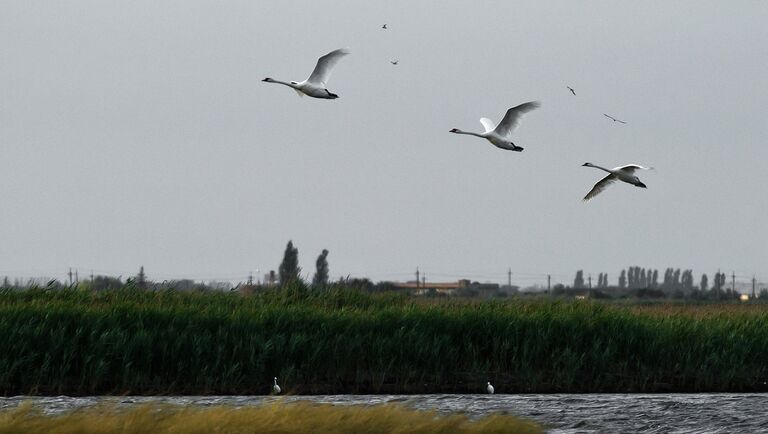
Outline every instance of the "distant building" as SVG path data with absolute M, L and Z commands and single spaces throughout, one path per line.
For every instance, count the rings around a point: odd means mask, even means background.
M 427 295 L 431 294 L 446 295 L 454 295 L 455 291 L 461 286 L 456 282 L 423 282 L 409 281 L 407 282 L 392 282 L 392 286 L 398 289 L 403 289 L 410 290 L 415 295 Z
M 415 281 L 401 282 L 391 282 L 392 286 L 398 289 L 406 289 L 411 291 L 415 295 L 432 295 L 455 296 L 462 296 L 469 297 L 474 296 L 484 298 L 489 298 L 499 293 L 500 289 L 499 284 L 493 283 L 486 283 L 472 282 L 467 279 L 461 279 L 455 282 L 419 282 Z

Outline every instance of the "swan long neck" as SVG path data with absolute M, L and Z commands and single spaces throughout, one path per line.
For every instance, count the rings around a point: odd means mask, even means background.
M 600 169 L 609 173 L 613 173 L 614 172 L 609 169 L 596 165 L 590 163 L 588 167 L 592 167 Z
M 460 134 L 471 135 L 482 138 L 486 138 L 484 136 L 479 133 L 458 130 L 453 133 Z
M 297 87 L 297 85 L 293 83 L 277 80 L 273 79 L 269 79 L 268 83 L 275 83 L 285 85 L 292 88 L 296 89 Z

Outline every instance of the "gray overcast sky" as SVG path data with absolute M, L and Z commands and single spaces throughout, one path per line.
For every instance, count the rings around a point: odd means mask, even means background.
M 69 265 L 88 272 L 128 275 L 144 265 L 150 278 L 185 277 L 243 279 L 248 271 L 276 269 L 289 238 L 298 246 L 303 270 L 312 273 L 316 256 L 327 247 L 332 277 L 349 274 L 404 281 L 418 264 L 430 279 L 451 280 L 463 276 L 502 281 L 509 266 L 516 284 L 544 283 L 541 274 L 554 273 L 556 281 L 571 281 L 574 271 L 607 272 L 612 283 L 625 265 L 691 268 L 698 274 L 718 269 L 768 280 L 766 171 L 768 126 L 768 2 L 638 1 L 543 2 L 355 1 L 16 1 L 0 2 L 0 163 L 0 275 L 62 275 Z M 514 140 L 525 152 L 503 152 L 481 139 L 447 133 L 452 127 L 481 132 L 480 116 L 499 121 L 507 108 L 529 100 L 541 100 L 543 107 L 524 116 Z M 353 52 L 339 63 L 327 87 L 341 97 L 334 101 L 300 98 L 288 88 L 259 82 L 263 78 L 305 80 L 319 56 L 342 46 Z M 587 161 L 611 167 L 632 162 L 657 168 L 640 174 L 648 190 L 617 183 L 588 204 L 580 200 L 603 174 L 580 165 Z M 605 111 L 629 123 L 620 126 L 601 115 Z

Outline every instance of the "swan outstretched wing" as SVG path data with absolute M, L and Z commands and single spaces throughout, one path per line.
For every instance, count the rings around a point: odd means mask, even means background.
M 520 117 L 525 113 L 540 107 L 540 103 L 536 101 L 521 104 L 515 107 L 508 109 L 504 117 L 494 131 L 499 135 L 506 138 L 515 128 L 519 122 Z
M 484 126 L 485 130 L 486 133 L 492 131 L 496 128 L 495 124 L 490 119 L 486 118 L 480 118 L 480 123 Z
M 613 170 L 621 170 L 628 173 L 633 174 L 636 170 L 640 169 L 641 170 L 651 170 L 654 168 L 650 167 L 646 167 L 634 164 L 629 164 L 627 165 L 618 167 Z
M 584 201 L 588 201 L 600 193 L 617 179 L 614 174 L 610 174 L 605 177 L 595 184 L 588 194 L 583 198 Z
M 330 77 L 332 69 L 341 58 L 350 52 L 346 49 L 337 49 L 319 58 L 315 68 L 307 80 L 310 84 L 326 87 L 326 84 Z

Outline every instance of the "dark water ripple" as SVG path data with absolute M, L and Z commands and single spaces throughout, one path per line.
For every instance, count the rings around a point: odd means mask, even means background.
M 255 405 L 280 399 L 291 401 L 302 400 L 340 405 L 372 405 L 384 403 L 399 403 L 418 409 L 435 410 L 442 413 L 463 412 L 474 418 L 494 413 L 512 414 L 535 420 L 548 428 L 548 432 L 560 434 L 633 432 L 652 433 L 739 433 L 768 432 L 768 394 L 593 394 L 571 395 L 360 395 L 288 396 L 279 398 L 262 396 L 146 397 L 133 396 L 119 397 L 0 397 L 0 410 L 10 409 L 28 400 L 51 415 L 107 402 L 125 406 L 156 402 L 198 406 L 229 405 L 237 407 Z

